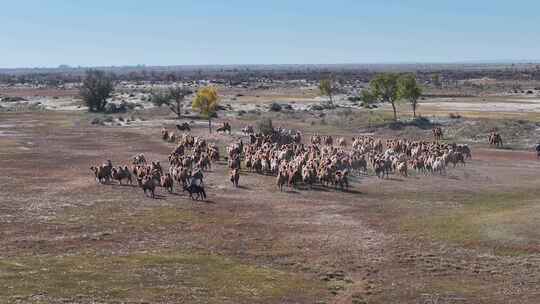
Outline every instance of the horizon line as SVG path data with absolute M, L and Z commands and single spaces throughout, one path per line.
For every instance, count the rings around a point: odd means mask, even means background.
M 425 62 L 405 61 L 401 62 L 397 61 L 379 62 L 361 62 L 339 63 L 258 63 L 210 64 L 178 64 L 158 65 L 146 64 L 110 65 L 79 65 L 61 64 L 54 66 L 42 66 L 20 67 L 0 67 L 0 70 L 13 70 L 66 69 L 89 69 L 112 68 L 156 68 L 179 67 L 224 67 L 247 66 L 335 66 L 358 65 L 374 66 L 395 65 L 453 65 L 476 64 L 480 65 L 497 64 L 505 64 L 509 65 L 514 64 L 540 64 L 540 59 L 521 59 L 519 60 L 473 60 L 451 61 L 441 61 Z

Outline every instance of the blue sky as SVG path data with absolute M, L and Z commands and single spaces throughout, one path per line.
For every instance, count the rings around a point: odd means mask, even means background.
M 288 64 L 434 62 L 451 62 L 489 60 L 540 60 L 540 28 L 539 23 L 540 1 L 536 0 L 400 0 L 264 0 L 204 0 L 156 0 L 150 1 L 128 0 L 1 0 L 0 21 L 0 67 L 51 67 L 63 64 L 87 66 L 126 65 L 145 64 L 149 65 L 248 64 Z

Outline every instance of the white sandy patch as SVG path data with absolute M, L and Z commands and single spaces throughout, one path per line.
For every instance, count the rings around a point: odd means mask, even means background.
M 508 101 L 515 102 L 533 103 L 540 103 L 540 99 L 536 98 L 525 98 L 521 99 L 508 99 Z
M 493 102 L 474 103 L 472 102 L 441 102 L 437 103 L 433 102 L 429 102 L 421 104 L 425 107 L 437 108 L 438 110 L 457 111 L 467 111 L 490 112 L 540 112 L 540 103 L 515 103 Z

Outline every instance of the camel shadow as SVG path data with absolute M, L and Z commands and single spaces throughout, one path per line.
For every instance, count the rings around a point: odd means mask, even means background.
M 172 192 L 168 194 L 176 196 L 179 196 L 177 197 L 184 196 L 184 192 Z
M 342 192 L 347 193 L 361 195 L 367 194 L 358 190 L 352 189 L 347 189 Z
M 306 187 L 305 190 L 315 191 L 320 192 L 329 192 L 329 189 L 331 188 L 320 186 L 316 186 L 309 188 L 310 187 Z
M 166 196 L 158 194 L 154 194 L 154 195 L 153 199 L 150 195 L 145 194 L 145 198 L 146 197 L 150 199 L 159 200 L 163 200 L 167 197 Z
M 300 192 L 294 189 L 291 189 L 283 191 L 284 193 L 291 194 L 300 194 Z
M 247 186 L 243 185 L 239 185 L 237 188 L 245 190 L 250 190 L 251 188 Z
M 119 187 L 137 187 L 136 185 L 130 184 L 124 184 L 110 183 L 108 183 L 103 185 L 107 185 L 110 186 L 114 188 Z

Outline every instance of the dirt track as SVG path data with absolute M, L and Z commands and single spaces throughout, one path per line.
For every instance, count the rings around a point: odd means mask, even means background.
M 164 162 L 172 147 L 158 139 L 159 128 L 132 128 L 92 127 L 78 114 L 48 112 L 32 114 L 1 114 L 1 122 L 10 132 L 0 136 L 0 184 L 5 191 L 0 199 L 0 284 L 9 287 L 0 291 L 0 301 L 10 303 L 59 303 L 65 300 L 77 303 L 128 301 L 135 302 L 194 303 L 324 303 L 540 303 L 540 236 L 536 229 L 538 221 L 538 163 L 534 155 L 528 152 L 473 148 L 473 160 L 465 167 L 449 168 L 447 176 L 416 176 L 381 181 L 373 177 L 361 177 L 347 194 L 329 189 L 277 191 L 273 177 L 242 173 L 240 189 L 233 189 L 228 181 L 225 163 L 219 163 L 208 176 L 209 201 L 194 203 L 181 193 L 170 195 L 160 190 L 158 200 L 146 199 L 139 188 L 116 185 L 98 186 L 93 179 L 88 166 L 110 159 L 115 163 L 126 163 L 135 153 L 145 153 L 147 158 Z M 46 283 L 68 277 L 79 285 L 61 286 Z M 55 264 L 64 274 L 42 269 Z M 221 145 L 231 140 L 226 136 L 214 136 Z M 206 271 L 203 265 L 217 265 Z M 194 133 L 206 134 L 203 128 Z M 96 276 L 105 272 L 112 276 Z

